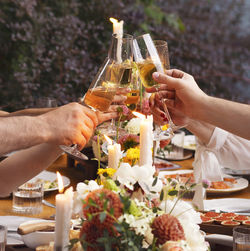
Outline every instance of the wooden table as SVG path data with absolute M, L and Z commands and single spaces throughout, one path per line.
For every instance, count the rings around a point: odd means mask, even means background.
M 76 184 L 86 179 L 93 179 L 95 176 L 97 166 L 95 161 L 86 161 L 80 164 L 80 163 L 73 165 L 72 160 L 66 157 L 66 155 L 62 155 L 59 159 L 52 164 L 47 170 L 53 172 L 59 171 L 63 175 L 67 176 L 71 180 L 71 184 L 75 190 Z M 12 209 L 12 197 L 0 199 L 0 216 L 7 215 L 20 215 L 13 212 Z M 250 198 L 250 187 L 249 187 L 241 191 L 223 196 L 209 196 L 208 199 L 213 198 Z M 43 205 L 43 209 L 42 213 L 38 215 L 33 215 L 29 217 L 36 217 L 40 218 L 49 219 L 55 214 L 55 209 L 47 206 Z M 182 169 L 192 169 L 193 158 L 181 161 L 174 161 L 172 162 L 182 166 Z M 45 193 L 44 199 L 51 203 L 55 204 L 55 195 L 59 192 L 55 191 L 51 192 Z M 212 249 L 215 250 L 231 250 L 224 247 L 221 249 Z M 15 250 L 14 247 L 9 247 L 9 250 Z M 24 249 L 21 250 L 24 251 Z

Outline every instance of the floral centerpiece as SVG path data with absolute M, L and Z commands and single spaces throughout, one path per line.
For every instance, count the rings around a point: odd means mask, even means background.
M 99 168 L 98 172 L 99 178 L 95 181 L 91 180 L 77 185 L 77 194 L 74 208 L 76 213 L 80 214 L 82 218 L 82 223 L 80 237 L 71 241 L 72 245 L 78 243 L 85 250 L 141 250 L 200 251 L 207 251 L 208 247 L 200 230 L 198 224 L 201 223 L 200 214 L 195 211 L 191 205 L 181 199 L 184 194 L 192 189 L 194 185 L 185 184 L 181 186 L 173 180 L 164 178 L 160 179 L 156 174 L 154 165 L 142 165 L 126 163 L 122 161 L 117 169 L 109 168 Z
M 84 182 L 77 184 L 77 188 L 74 211 L 82 217 L 80 237 L 71 241 L 72 245 L 77 243 L 85 250 L 146 250 L 195 251 L 207 251 L 208 247 L 200 230 L 198 224 L 201 223 L 200 214 L 189 204 L 181 199 L 183 196 L 191 191 L 195 185 L 188 182 L 180 185 L 176 180 L 167 178 L 159 178 L 154 165 L 148 156 L 152 154 L 152 149 L 147 150 L 144 145 L 143 151 L 139 143 L 146 142 L 152 147 L 150 140 L 152 140 L 152 118 L 147 118 L 144 115 L 144 119 L 138 118 L 133 118 L 128 121 L 121 122 L 126 133 L 121 135 L 117 134 L 113 139 L 116 143 L 120 145 L 123 152 L 117 166 L 101 168 L 100 162 L 101 158 L 97 158 L 99 163 L 98 174 L 98 179 Z M 108 147 L 104 148 L 105 142 L 101 135 L 97 135 L 96 139 L 96 152 L 99 157 L 101 152 L 107 154 Z M 149 138 L 142 140 L 142 126 L 144 126 L 144 136 Z M 142 162 L 142 154 L 145 158 Z M 145 129 L 150 131 L 145 133 Z

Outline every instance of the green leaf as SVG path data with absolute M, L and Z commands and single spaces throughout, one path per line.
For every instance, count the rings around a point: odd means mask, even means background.
M 168 195 L 173 196 L 177 195 L 178 193 L 178 191 L 176 190 L 171 190 L 173 191 L 169 191 L 168 194 Z
M 93 218 L 93 215 L 91 213 L 87 213 L 87 217 L 90 222 Z
M 108 200 L 105 200 L 103 205 L 103 209 L 106 210 L 107 210 Z
M 160 201 L 162 201 L 164 197 L 164 192 L 165 191 L 161 190 L 160 197 Z
M 156 176 L 152 184 L 152 186 L 155 186 L 158 180 L 158 177 Z
M 112 208 L 114 207 L 110 208 L 110 212 L 108 212 L 112 215 L 114 215 L 114 208 Z
M 105 220 L 107 215 L 106 216 L 106 212 L 101 212 L 99 216 L 100 221 L 102 224 Z

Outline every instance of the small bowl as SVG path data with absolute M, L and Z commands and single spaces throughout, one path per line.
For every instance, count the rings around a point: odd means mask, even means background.
M 50 245 L 48 244 L 52 241 L 54 241 L 54 231 L 52 232 L 36 231 L 25 235 L 21 235 L 24 243 L 27 247 L 34 249 L 38 246 L 45 245 Z M 46 220 L 32 220 L 30 221 L 25 222 L 21 224 L 19 225 L 22 226 L 35 223 L 43 222 Z

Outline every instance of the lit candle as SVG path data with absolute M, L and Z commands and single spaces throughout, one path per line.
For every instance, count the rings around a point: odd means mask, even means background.
M 111 18 L 110 19 L 110 20 L 113 24 L 113 34 L 117 34 L 117 37 L 122 38 L 123 36 L 123 26 L 124 22 L 122 19 L 119 23 L 117 19 Z
M 64 189 L 61 175 L 57 171 L 58 186 L 60 194 L 56 194 L 56 218 L 55 216 L 56 221 L 55 228 L 55 241 L 54 250 L 57 251 L 64 251 L 68 250 L 69 240 L 70 221 L 72 213 L 73 201 L 73 188 L 71 187 L 66 190 L 64 194 L 63 192 L 63 188 Z
M 139 164 L 140 166 L 145 165 L 152 165 L 153 161 L 152 160 L 153 138 L 153 116 L 151 115 L 146 117 L 146 116 L 137 112 L 133 112 L 134 115 L 142 119 L 141 123 L 140 124 L 140 155 Z
M 113 24 L 113 34 L 116 34 L 117 36 L 118 41 L 117 44 L 117 62 L 120 63 L 122 62 L 122 46 L 123 30 L 123 26 L 124 22 L 122 19 L 119 23 L 118 20 L 114 19 L 115 18 L 110 18 L 110 20 Z
M 104 136 L 108 143 L 108 166 L 109 168 L 118 169 L 120 159 L 122 158 L 121 145 L 116 143 L 114 145 L 111 139 L 108 136 L 104 135 Z

